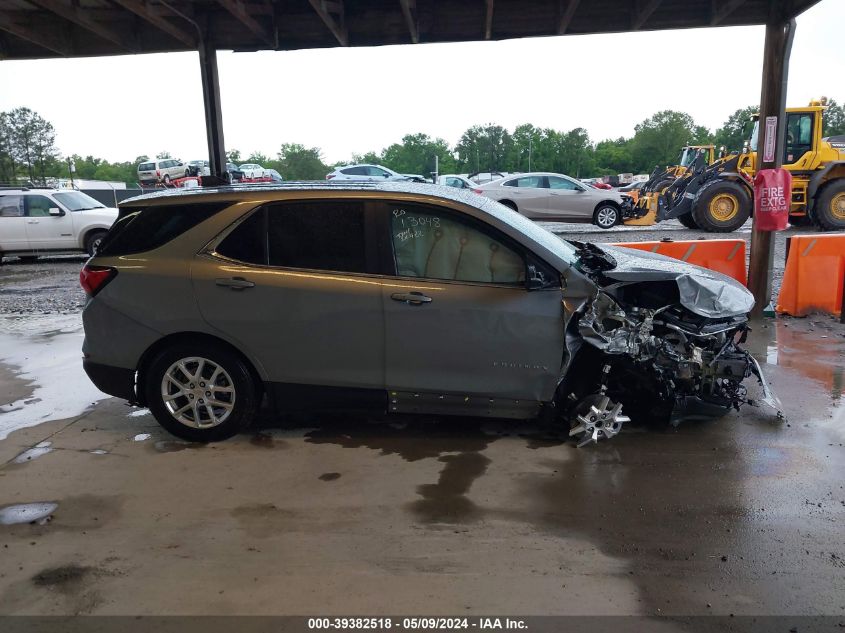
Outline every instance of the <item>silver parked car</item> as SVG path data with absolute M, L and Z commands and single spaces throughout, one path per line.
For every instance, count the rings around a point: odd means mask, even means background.
M 750 292 L 727 276 L 656 255 L 615 247 L 564 241 L 496 202 L 456 188 L 406 183 L 301 184 L 166 191 L 124 201 L 117 221 L 81 273 L 81 282 L 89 297 L 84 310 L 84 368 L 100 390 L 149 408 L 165 429 L 188 440 L 213 441 L 233 435 L 249 424 L 264 396 L 276 409 L 365 409 L 385 412 L 529 418 L 543 414 L 561 420 L 582 443 L 614 436 L 629 417 L 646 420 L 719 415 L 746 401 L 744 379 L 755 373 L 762 382 L 758 365 L 741 347 L 752 302 Z
M 506 177 L 478 186 L 477 192 L 492 199 L 496 200 L 530 218 L 538 220 L 560 220 L 574 222 L 591 222 L 604 229 L 609 229 L 621 221 L 622 196 L 616 192 L 596 189 L 566 175 L 543 172 L 535 172 Z

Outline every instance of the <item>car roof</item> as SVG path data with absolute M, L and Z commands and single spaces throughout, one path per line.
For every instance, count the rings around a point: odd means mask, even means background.
M 310 191 L 358 191 L 419 194 L 435 196 L 481 208 L 488 199 L 456 188 L 424 183 L 414 183 L 403 181 L 376 182 L 362 181 L 290 181 L 285 183 L 234 184 L 216 187 L 196 187 L 184 189 L 166 189 L 129 198 L 121 202 L 120 206 L 138 206 L 139 202 L 170 200 L 185 202 L 194 197 L 205 195 L 212 195 L 225 198 L 227 194 Z
M 391 194 L 406 194 L 418 196 L 423 204 L 426 197 L 463 204 L 474 209 L 474 214 L 485 217 L 516 239 L 529 240 L 539 250 L 538 254 L 560 270 L 570 267 L 566 254 L 561 256 L 561 251 L 571 251 L 571 246 L 564 247 L 565 242 L 532 221 L 491 199 L 474 193 L 470 190 L 426 183 L 415 183 L 407 181 L 369 182 L 363 181 L 310 181 L 306 182 L 294 182 L 221 186 L 217 187 L 197 187 L 185 189 L 168 189 L 127 199 L 118 204 L 121 209 L 145 206 L 146 201 L 165 205 L 171 202 L 187 203 L 193 198 L 206 202 L 208 195 L 235 204 L 241 195 L 248 199 L 263 198 L 269 193 L 322 192 L 363 192 Z M 264 194 L 258 196 L 249 194 Z
M 62 189 L 43 187 L 27 187 L 24 186 L 20 187 L 0 187 L 0 195 L 12 193 L 34 193 L 47 194 L 71 191 L 77 191 L 74 189 Z

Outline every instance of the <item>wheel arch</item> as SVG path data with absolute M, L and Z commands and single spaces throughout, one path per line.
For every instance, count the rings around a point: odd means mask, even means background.
M 622 204 L 613 199 L 609 198 L 608 199 L 604 199 L 600 201 L 595 205 L 594 209 L 594 213 L 602 206 L 606 204 L 614 207 L 621 212 Z
M 236 346 L 222 338 L 207 333 L 190 331 L 168 334 L 157 340 L 143 352 L 137 364 L 136 395 L 140 405 L 146 405 L 143 385 L 146 379 L 146 374 L 153 359 L 163 350 L 170 346 L 177 344 L 210 344 L 220 346 L 242 359 L 246 365 L 253 379 L 259 394 L 264 392 L 264 379 L 259 371 L 260 364 L 255 362 Z
M 845 161 L 831 161 L 822 169 L 811 176 L 808 184 L 807 195 L 808 201 L 812 199 L 814 205 L 818 194 L 823 188 L 831 182 L 845 177 Z
M 82 232 L 78 241 L 79 248 L 84 250 L 86 246 L 89 237 L 92 233 L 97 232 L 107 232 L 110 227 L 105 225 L 97 224 L 88 227 Z

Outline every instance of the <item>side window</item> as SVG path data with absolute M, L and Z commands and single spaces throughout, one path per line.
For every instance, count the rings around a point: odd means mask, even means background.
M 24 213 L 24 201 L 23 196 L 17 195 L 2 195 L 0 198 L 0 217 L 23 217 Z
M 351 167 L 340 171 L 346 175 L 367 175 L 367 168 L 363 167 Z
M 528 177 L 523 177 L 508 181 L 504 184 L 507 186 L 525 188 L 544 188 L 543 177 L 541 176 L 530 176 Z
M 52 207 L 58 207 L 58 204 L 52 201 L 47 197 L 39 195 L 30 195 L 25 197 L 26 203 L 26 215 L 29 217 L 49 217 L 49 209 Z
M 364 212 L 364 202 L 338 200 L 307 202 L 283 203 L 268 206 L 268 262 L 272 266 L 313 269 L 330 271 L 367 273 Z
M 261 209 L 254 212 L 237 226 L 216 248 L 216 252 L 225 257 L 242 262 L 263 265 L 267 265 L 267 240 L 266 209 Z
M 550 189 L 563 190 L 578 190 L 579 188 L 575 183 L 567 179 L 553 176 L 549 176 L 548 179 Z
M 368 175 L 378 177 L 385 177 L 389 175 L 386 171 L 377 167 L 371 166 L 367 168 L 368 170 Z
M 793 113 L 787 115 L 786 136 L 784 148 L 784 154 L 783 163 L 790 164 L 799 160 L 804 154 L 812 149 L 812 139 L 813 117 L 813 113 Z
M 445 184 L 448 186 L 460 188 L 464 187 L 463 186 L 463 182 L 456 178 L 447 178 Z
M 407 277 L 516 285 L 525 284 L 525 264 L 521 256 L 498 240 L 474 225 L 450 214 L 444 215 L 434 208 L 417 205 L 390 204 L 389 208 L 393 248 L 397 275 Z

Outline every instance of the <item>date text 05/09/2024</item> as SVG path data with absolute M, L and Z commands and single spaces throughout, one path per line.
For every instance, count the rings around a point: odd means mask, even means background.
M 459 617 L 407 617 L 401 618 L 373 617 L 343 617 L 321 618 L 308 618 L 307 626 L 309 630 L 410 630 L 427 630 L 431 631 L 454 630 L 527 630 L 527 625 L 524 620 L 516 618 L 488 617 L 477 617 L 473 618 Z

